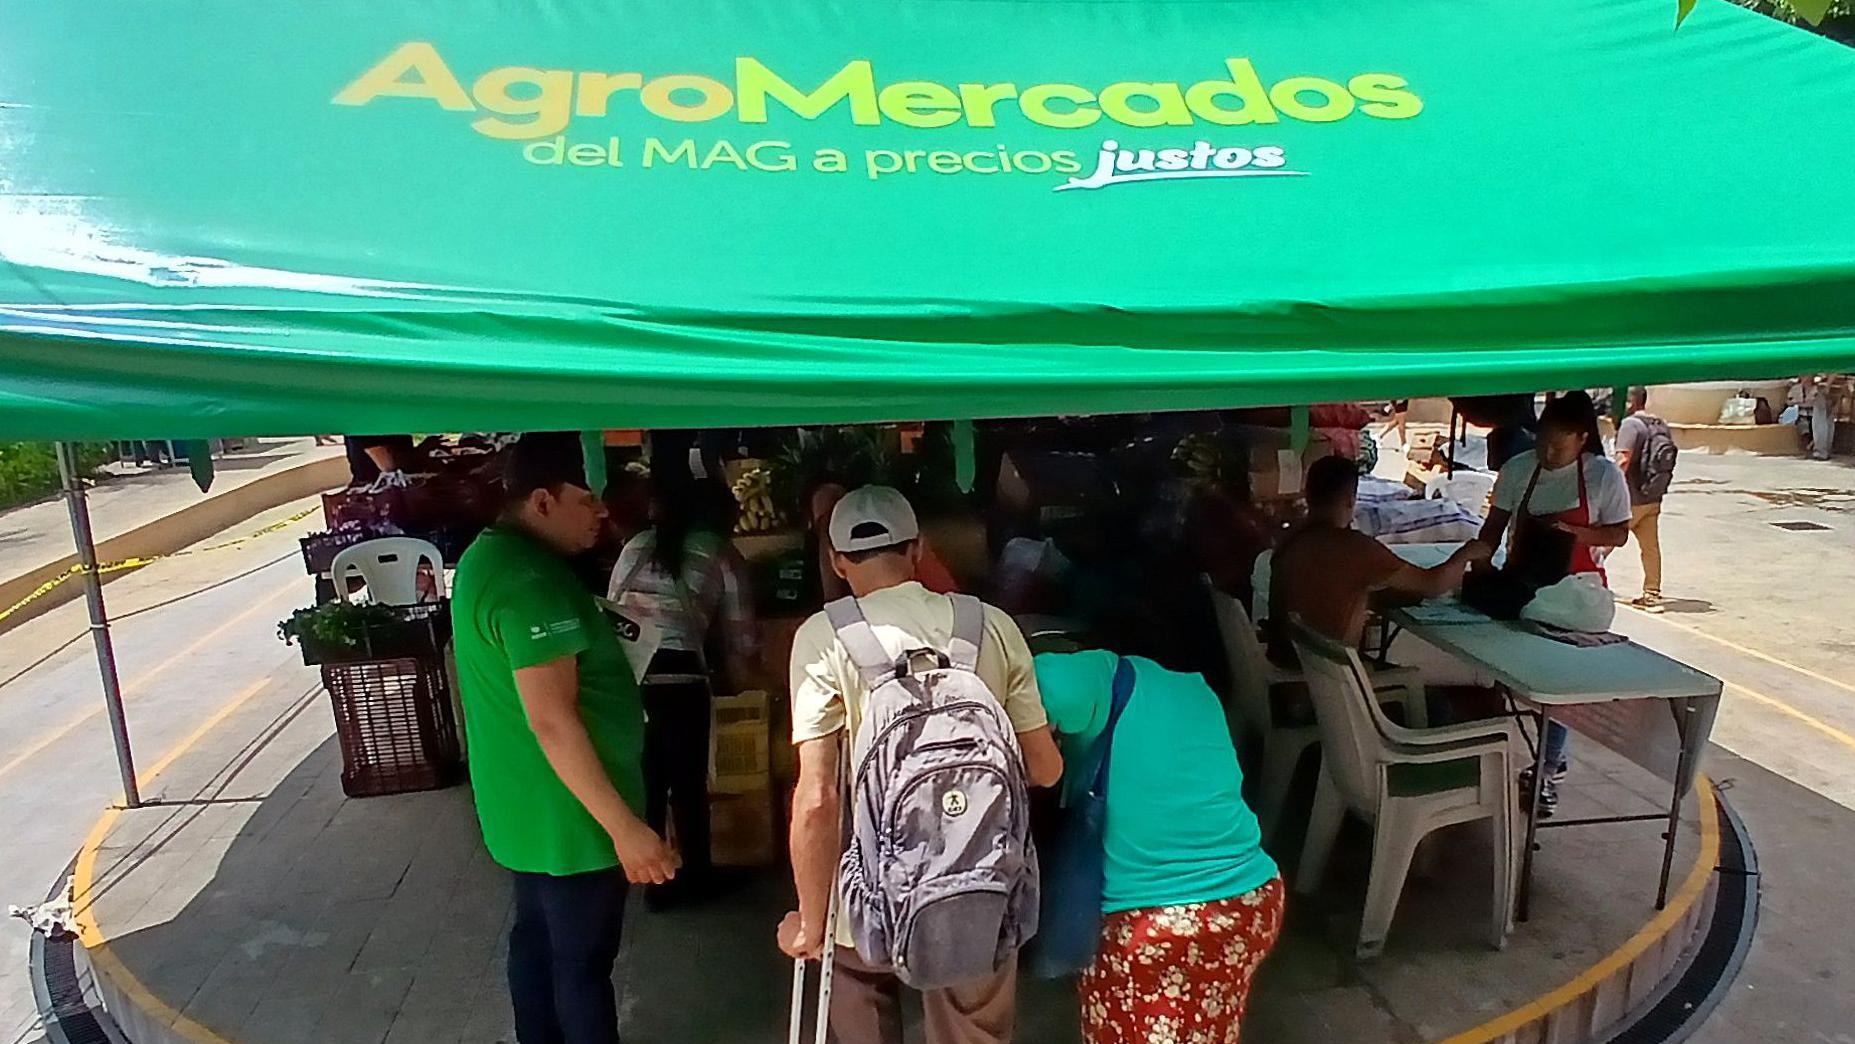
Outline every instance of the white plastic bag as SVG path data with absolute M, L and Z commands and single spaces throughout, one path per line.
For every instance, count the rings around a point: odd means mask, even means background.
M 1608 633 L 1615 618 L 1616 608 L 1612 595 L 1592 573 L 1571 575 L 1551 586 L 1540 590 L 1521 612 L 1521 618 L 1572 631 L 1596 633 Z
M 1738 395 L 1725 401 L 1719 420 L 1720 425 L 1754 425 L 1756 421 L 1758 402 L 1748 391 L 1741 391 Z

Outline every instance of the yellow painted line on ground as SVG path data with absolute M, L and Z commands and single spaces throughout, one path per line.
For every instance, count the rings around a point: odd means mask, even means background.
M 260 693 L 273 684 L 274 678 L 267 676 L 255 682 L 226 702 L 199 726 L 152 765 L 138 775 L 138 786 L 147 787 L 160 773 L 164 771 L 231 715 Z
M 1784 701 L 1735 682 L 1727 682 L 1726 686 L 1799 721 L 1855 750 L 1855 736 L 1794 707 Z
M 190 750 L 227 718 L 272 684 L 273 679 L 267 677 L 255 683 L 228 700 L 191 733 L 150 766 L 136 776 L 138 787 L 149 788 L 159 775 Z M 110 829 L 126 809 L 114 805 L 107 811 L 84 842 L 73 876 L 74 885 L 80 882 L 85 886 L 80 890 L 74 887 L 74 894 L 87 894 L 95 884 L 95 856 Z M 74 907 L 86 945 L 101 944 L 105 938 L 91 920 L 89 902 L 79 904 L 74 899 Z
M 95 973 L 129 998 L 131 1003 L 145 1013 L 161 1021 L 182 1039 L 197 1044 L 236 1044 L 231 1040 L 177 1011 L 156 996 L 127 969 L 107 946 L 89 950 L 89 959 Z
M 113 806 L 97 821 L 81 847 L 72 876 L 73 909 L 79 936 L 95 969 L 143 1011 L 168 1025 L 184 1039 L 199 1044 L 233 1044 L 154 995 L 109 949 L 108 939 L 95 918 L 92 895 L 95 890 L 99 851 L 125 810 Z M 137 777 L 139 785 L 146 787 L 234 713 L 272 684 L 268 676 L 234 696 Z
M 1720 842 L 1715 790 L 1707 777 L 1697 774 L 1695 784 L 1701 835 L 1699 849 L 1688 876 L 1665 908 L 1616 949 L 1565 984 L 1496 1019 L 1447 1039 L 1443 1044 L 1487 1044 L 1519 1030 L 1576 1001 L 1628 967 L 1651 947 L 1660 943 L 1703 897 L 1718 865 Z
M 244 610 L 146 671 L 138 673 L 123 689 L 124 700 L 140 692 L 158 675 L 186 659 L 219 638 L 227 631 L 262 611 L 278 597 L 297 585 L 298 579 L 293 579 L 259 599 Z M 64 737 L 104 713 L 105 708 L 99 705 L 51 731 L 8 761 L 0 765 L 1 778 Z
M 96 925 L 90 897 L 96 880 L 96 865 L 100 848 L 125 809 L 120 806 L 111 806 L 96 822 L 82 844 L 73 870 L 72 881 L 73 914 L 78 924 L 80 941 L 88 948 L 102 945 L 105 938 Z
M 1753 657 L 1851 693 L 1855 693 L 1855 685 L 1835 679 L 1761 651 L 1712 634 L 1698 628 L 1669 619 L 1666 614 L 1659 614 L 1655 618 L 1659 622 L 1705 639 L 1745 655 Z
M 244 536 L 214 544 L 166 553 L 132 557 L 114 561 L 98 563 L 93 571 L 99 576 L 139 569 L 166 559 L 237 547 L 257 538 L 289 527 L 321 509 L 312 506 Z M 77 564 L 43 584 L 10 606 L 0 610 L 0 623 L 70 581 L 85 574 L 86 570 L 81 564 Z
M 1767 694 L 1743 684 L 1722 678 L 1723 684 L 1808 726 L 1855 750 L 1855 735 L 1797 708 L 1784 700 Z M 1658 617 L 1660 622 L 1736 651 L 1843 690 L 1855 693 L 1855 686 L 1829 677 L 1763 652 L 1711 634 L 1692 626 L 1669 620 L 1664 617 Z

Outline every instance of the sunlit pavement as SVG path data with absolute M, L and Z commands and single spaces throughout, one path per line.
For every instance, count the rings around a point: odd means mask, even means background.
M 1855 1006 L 1846 976 L 1855 965 L 1855 924 L 1843 871 L 1855 858 L 1855 634 L 1849 625 L 1855 581 L 1855 469 L 1839 463 L 1687 454 L 1664 513 L 1666 615 L 1619 611 L 1618 629 L 1721 677 L 1729 686 L 1714 737 L 1722 748 L 1707 767 L 1744 817 L 1762 861 L 1763 917 L 1750 960 L 1728 999 L 1697 1039 L 1710 1041 L 1843 1040 Z M 144 766 L 184 740 L 226 703 L 295 662 L 294 652 L 275 640 L 274 623 L 309 594 L 294 543 L 307 522 L 227 550 L 160 563 L 108 585 L 133 737 Z M 61 875 L 97 814 L 120 795 L 81 605 L 74 603 L 0 637 L 0 681 L 47 656 L 43 663 L 0 687 L 0 776 L 0 902 L 36 902 Z M 17 921 L 0 930 L 0 1043 L 38 1040 L 25 973 L 27 932 Z M 1633 596 L 1641 578 L 1632 545 L 1610 559 L 1613 589 Z M 301 509 L 293 504 L 228 531 L 236 536 Z M 222 585 L 156 610 L 135 612 L 217 583 Z
M 276 622 L 312 596 L 296 544 L 319 516 L 227 549 L 166 560 L 116 580 L 106 586 L 133 745 L 144 768 L 184 739 L 228 700 L 300 659 L 276 638 Z M 91 825 L 121 793 L 83 602 L 67 604 L 0 636 L 0 761 L 0 905 L 38 903 L 61 877 Z M 27 973 L 28 933 L 23 921 L 0 922 L 0 1043 L 32 1042 L 40 1039 Z M 203 543 L 249 534 L 311 506 L 308 500 L 269 511 Z M 148 607 L 216 584 L 221 585 L 161 608 Z

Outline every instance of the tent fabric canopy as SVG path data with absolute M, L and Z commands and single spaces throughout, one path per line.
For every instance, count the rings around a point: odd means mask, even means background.
M 977 0 L 741 4 L 720 0 L 412 0 L 384 6 L 355 0 L 94 0 L 81 4 L 0 2 L 0 438 L 177 438 L 236 433 L 744 425 L 1162 410 L 1800 373 L 1855 366 L 1855 210 L 1834 205 L 1829 183 L 1855 163 L 1855 52 L 1723 2 L 1706 0 L 1677 33 L 1669 0 L 1092 2 Z

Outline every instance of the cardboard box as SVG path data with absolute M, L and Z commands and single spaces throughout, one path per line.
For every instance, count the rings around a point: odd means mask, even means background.
M 764 724 L 768 720 L 770 701 L 769 693 L 762 689 L 750 689 L 731 696 L 719 696 L 714 699 L 712 707 L 715 722 L 719 726 L 736 725 L 750 722 Z
M 711 794 L 739 793 L 768 787 L 770 778 L 769 734 L 764 721 L 715 726 L 712 739 L 713 758 L 710 785 Z
M 1421 494 L 1426 491 L 1431 480 L 1446 473 L 1446 469 L 1439 467 L 1428 467 L 1413 462 L 1405 473 L 1404 482 L 1408 487 Z
M 765 690 L 750 690 L 734 696 L 718 697 L 714 700 L 711 751 L 710 792 L 716 794 L 742 793 L 768 788 L 770 771 L 770 696 Z
M 1306 468 L 1319 459 L 1336 454 L 1335 446 L 1319 432 L 1312 432 L 1307 446 L 1297 454 L 1293 449 L 1291 433 L 1283 429 L 1244 426 L 1225 430 L 1227 435 L 1234 433 L 1249 450 L 1249 475 L 1253 499 L 1260 501 L 1279 499 L 1299 499 L 1303 494 Z
M 734 794 L 712 795 L 710 802 L 711 832 L 711 853 L 714 864 L 722 866 L 764 867 L 773 864 L 778 859 L 778 844 L 771 790 L 763 789 Z

